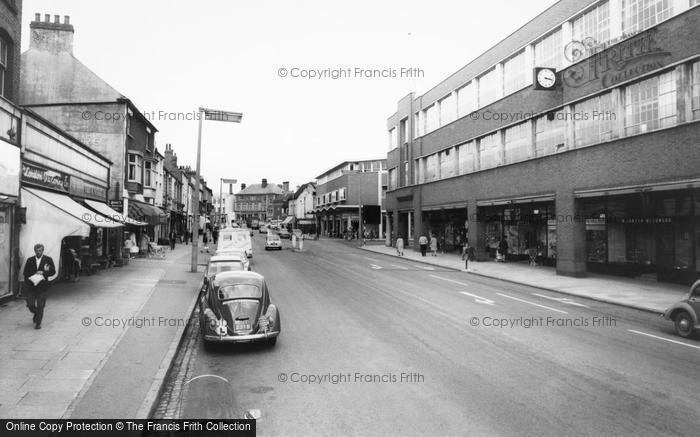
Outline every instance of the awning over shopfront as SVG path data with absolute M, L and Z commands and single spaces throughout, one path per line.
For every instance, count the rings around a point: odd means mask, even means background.
M 114 220 L 115 221 L 127 225 L 142 226 L 146 226 L 147 223 L 135 220 L 130 217 L 126 216 L 122 213 L 116 211 L 104 203 L 91 200 L 85 200 L 85 203 L 91 208 L 103 215 Z
M 132 219 L 148 222 L 150 224 L 158 224 L 160 217 L 166 215 L 162 210 L 150 204 L 129 199 L 128 203 L 129 215 Z M 149 222 L 148 218 L 152 218 Z
M 294 218 L 293 216 L 288 216 L 281 222 L 281 226 L 285 226 L 289 224 Z
M 22 206 L 26 208 L 26 222 L 22 227 L 20 233 L 20 259 L 23 261 L 34 253 L 33 248 L 36 243 L 44 244 L 45 254 L 49 256 L 58 264 L 60 257 L 62 239 L 69 236 L 89 237 L 90 233 L 90 227 L 115 228 L 124 226 L 108 218 L 89 210 L 66 195 L 32 188 L 22 188 Z

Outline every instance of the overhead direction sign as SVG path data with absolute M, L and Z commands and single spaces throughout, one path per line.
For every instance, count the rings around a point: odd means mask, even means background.
M 219 121 L 239 123 L 242 121 L 242 113 L 211 109 L 201 108 L 205 116 L 205 120 Z

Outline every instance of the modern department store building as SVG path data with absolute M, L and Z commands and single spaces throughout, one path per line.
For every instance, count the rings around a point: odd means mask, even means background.
M 388 154 L 389 183 L 386 204 L 390 236 L 405 238 L 414 245 L 421 233 L 442 237 L 449 252 L 465 235 L 481 260 L 492 258 L 502 236 L 508 239 L 510 259 L 527 258 L 532 252 L 562 275 L 585 276 L 587 272 L 616 274 L 685 284 L 700 277 L 700 15 L 699 0 L 613 0 L 599 1 L 561 0 L 421 96 L 410 94 L 399 101 L 396 112 L 388 120 L 390 150 Z M 555 70 L 555 85 L 545 90 L 534 76 L 539 66 Z

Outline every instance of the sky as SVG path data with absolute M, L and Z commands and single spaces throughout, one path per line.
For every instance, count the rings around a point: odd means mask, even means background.
M 118 91 L 132 100 L 143 113 L 149 113 L 157 129 L 156 144 L 161 152 L 169 142 L 178 155 L 178 164 L 196 166 L 197 122 L 184 120 L 201 106 L 244 113 L 241 124 L 206 121 L 203 128 L 201 173 L 216 193 L 220 178 L 237 179 L 238 183 L 259 183 L 263 177 L 273 184 L 289 181 L 292 188 L 308 181 L 343 161 L 386 158 L 388 147 L 387 119 L 396 111 L 397 101 L 411 92 L 421 95 L 556 2 L 552 0 L 470 2 L 409 0 L 334 2 L 320 0 L 274 1 L 203 0 L 196 2 L 180 0 L 121 1 L 55 0 L 23 0 L 22 48 L 28 48 L 29 23 L 36 13 L 69 16 L 74 28 L 74 55 Z M 381 77 L 375 73 L 359 75 L 359 70 L 395 71 L 395 77 Z M 403 78 L 401 69 L 421 69 L 411 76 L 407 71 Z M 308 77 L 313 71 L 326 77 Z

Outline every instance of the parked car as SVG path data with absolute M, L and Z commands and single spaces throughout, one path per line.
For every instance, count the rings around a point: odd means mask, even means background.
M 698 318 L 700 314 L 700 279 L 690 286 L 689 295 L 685 298 L 666 309 L 663 315 L 664 319 L 673 321 L 675 326 L 676 332 L 682 337 L 687 338 L 693 335 L 693 333 L 700 330 L 700 322 Z
M 268 226 L 266 225 L 260 225 L 259 229 L 259 233 L 267 233 L 268 231 Z
M 278 234 L 280 238 L 291 239 L 291 234 L 286 228 L 282 227 L 277 233 Z
M 239 251 L 217 251 L 209 260 L 203 277 L 202 292 L 211 279 L 211 278 L 217 274 L 227 271 L 250 271 L 251 269 L 249 261 L 245 254 Z
M 232 250 L 243 251 L 249 259 L 253 257 L 253 249 L 251 240 L 252 230 L 248 231 L 247 229 L 237 228 L 225 228 L 220 231 L 217 242 L 217 251 Z
M 216 274 L 207 285 L 205 292 L 200 299 L 200 329 L 202 337 L 206 345 L 212 342 L 234 343 L 263 341 L 274 346 L 281 331 L 280 315 L 276 306 L 271 303 L 268 287 L 263 276 L 255 272 L 235 271 L 230 271 Z
M 282 243 L 279 235 L 272 233 L 268 233 L 266 239 L 265 250 L 269 250 L 274 249 L 281 250 L 282 248 Z

